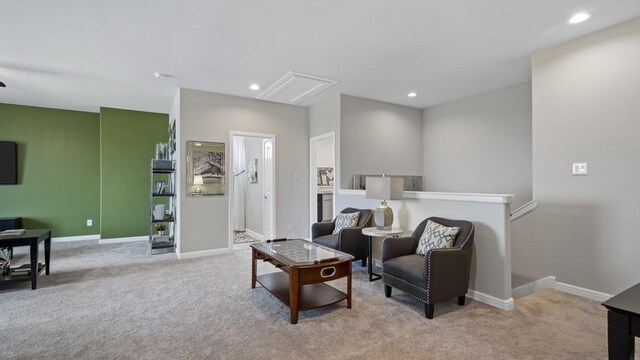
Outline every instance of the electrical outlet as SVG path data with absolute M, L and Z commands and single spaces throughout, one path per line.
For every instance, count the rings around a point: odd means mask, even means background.
M 585 162 L 581 163 L 573 163 L 572 166 L 572 174 L 575 175 L 587 175 L 587 163 Z
M 294 227 L 293 223 L 289 223 L 288 225 L 288 229 L 289 231 L 293 231 Z
M 86 225 L 87 227 L 91 227 L 92 225 L 92 219 L 87 219 L 86 221 Z

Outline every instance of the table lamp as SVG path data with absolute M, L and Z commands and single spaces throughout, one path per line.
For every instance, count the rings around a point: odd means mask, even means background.
M 403 198 L 404 177 L 393 177 L 383 174 L 382 177 L 366 177 L 366 199 L 377 199 L 382 200 L 380 205 L 374 210 L 374 220 L 378 230 L 391 230 L 393 221 L 393 214 L 392 210 L 386 203 L 387 200 L 399 200 Z
M 199 186 L 204 184 L 203 181 L 203 177 L 200 175 L 194 175 L 193 184 L 196 187 L 194 191 L 194 194 L 201 194 L 201 190 Z

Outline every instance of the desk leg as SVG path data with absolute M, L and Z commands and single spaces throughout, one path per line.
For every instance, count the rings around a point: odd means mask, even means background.
M 36 289 L 37 285 L 38 267 L 38 243 L 37 239 L 33 239 L 31 243 L 30 248 L 30 256 L 31 270 L 31 274 L 32 290 Z
M 352 305 L 352 266 L 351 261 L 348 262 L 349 270 L 347 280 L 347 308 L 351 309 Z
M 635 339 L 631 332 L 631 320 L 628 315 L 622 314 L 609 310 L 608 313 L 608 354 L 610 360 L 624 359 L 625 360 L 634 359 L 635 351 Z
M 47 239 L 46 238 L 44 242 L 45 256 L 45 274 L 49 276 L 50 268 L 50 260 L 51 240 L 51 233 L 49 232 Z
M 290 268 L 289 275 L 289 293 L 290 318 L 292 324 L 297 324 L 298 320 L 299 298 L 299 286 L 300 288 L 299 279 L 299 269 L 295 268 Z
M 369 281 L 371 282 L 376 280 L 381 279 L 381 275 L 373 273 L 373 261 L 372 254 L 373 236 L 368 236 L 368 244 L 369 242 L 368 248 L 369 246 L 368 253 L 368 269 Z
M 251 283 L 251 287 L 253 290 L 256 286 L 256 274 L 257 270 L 256 268 L 257 266 L 256 251 L 253 247 L 252 249 L 252 266 Z

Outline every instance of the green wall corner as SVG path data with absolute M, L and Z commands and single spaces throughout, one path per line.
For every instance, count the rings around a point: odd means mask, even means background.
M 100 117 L 100 135 L 101 189 L 100 193 L 101 205 L 101 239 L 142 236 L 148 235 L 149 227 L 149 208 L 150 162 L 155 154 L 155 143 L 168 142 L 168 114 L 153 113 L 106 108 L 101 108 Z
M 0 185 L 0 217 L 22 217 L 24 228 L 51 228 L 53 237 L 77 236 L 98 234 L 100 227 L 100 193 L 99 114 L 94 113 L 5 104 L 0 104 L 0 141 L 15 141 L 18 145 L 18 185 Z M 93 227 L 86 227 L 86 219 L 93 219 Z

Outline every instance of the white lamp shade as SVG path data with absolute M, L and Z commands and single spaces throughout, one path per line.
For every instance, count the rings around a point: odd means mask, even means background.
M 194 175 L 193 184 L 196 185 L 203 185 L 203 177 L 200 175 Z
M 366 199 L 391 200 L 399 200 L 403 198 L 404 177 L 396 177 L 386 176 L 384 177 L 366 177 Z

